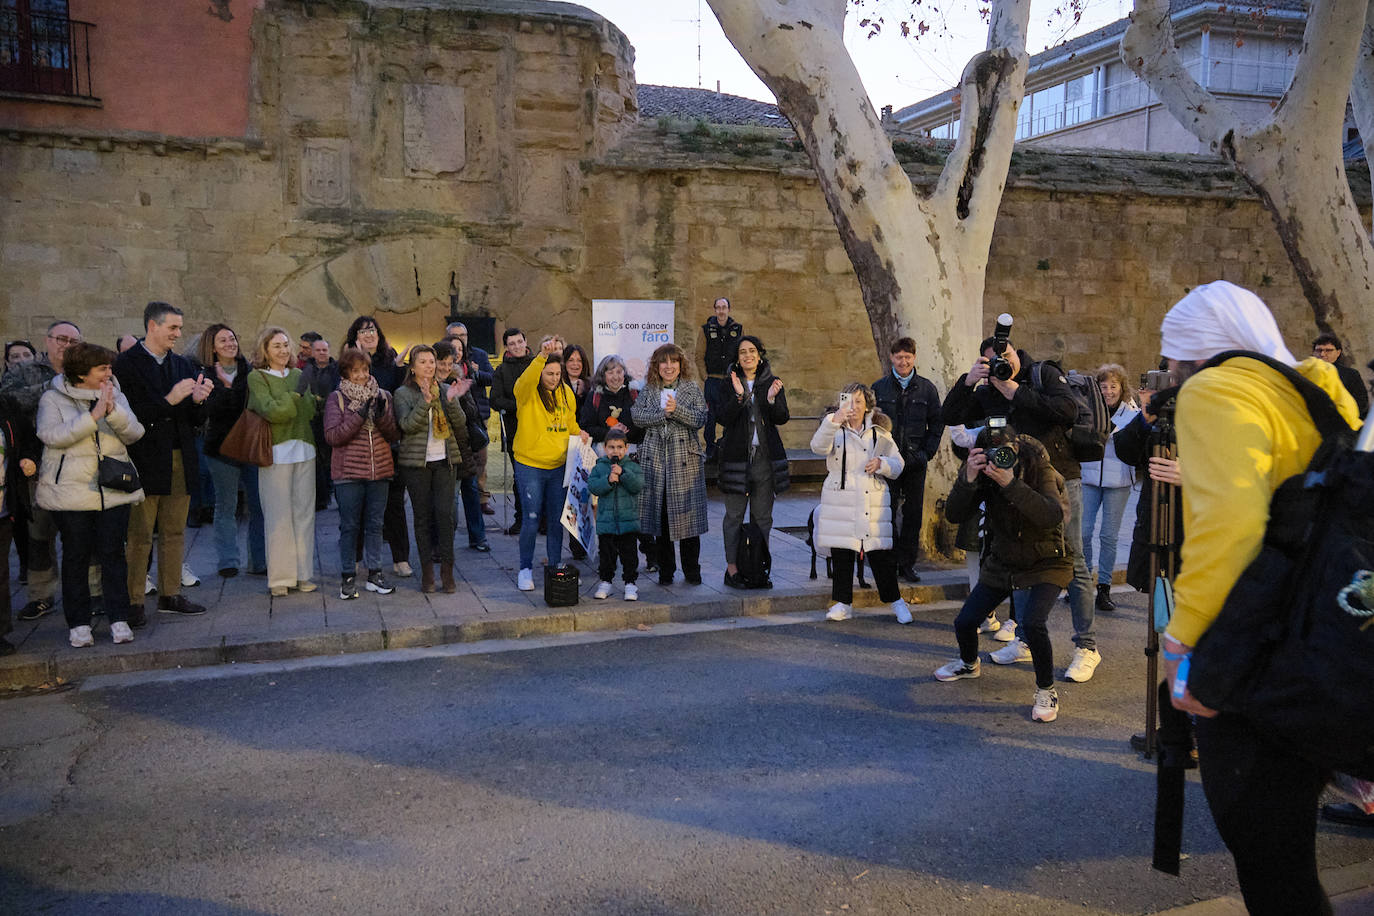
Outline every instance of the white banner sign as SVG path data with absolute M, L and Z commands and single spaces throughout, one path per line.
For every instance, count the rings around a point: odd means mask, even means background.
M 589 557 L 595 557 L 598 545 L 592 495 L 588 487 L 589 475 L 597 460 L 595 453 L 576 436 L 570 436 L 565 467 L 565 483 L 567 494 L 561 517 L 562 526 L 583 545 Z
M 649 356 L 662 344 L 674 342 L 674 319 L 675 303 L 670 300 L 598 300 L 593 300 L 593 360 L 597 365 L 608 355 L 618 355 L 625 361 L 635 389 L 642 387 L 647 372 Z

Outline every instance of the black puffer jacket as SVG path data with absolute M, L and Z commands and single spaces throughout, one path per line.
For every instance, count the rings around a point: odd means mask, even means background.
M 787 423 L 790 418 L 785 389 L 780 391 L 772 404 L 768 403 L 766 395 L 775 378 L 765 358 L 757 369 L 753 390 L 749 390 L 738 364 L 731 364 L 720 387 L 718 402 L 713 405 L 716 421 L 723 431 L 718 441 L 720 460 L 718 486 L 723 493 L 746 494 L 751 441 L 750 428 L 750 401 L 757 398 L 760 420 L 758 430 L 760 447 L 767 447 L 771 463 L 774 494 L 780 494 L 790 487 L 788 459 L 777 427 Z M 746 393 L 737 395 L 733 381 L 737 376 Z
M 617 411 L 617 421 L 627 428 L 627 441 L 632 444 L 642 443 L 645 431 L 634 423 L 631 410 L 637 395 L 628 385 L 623 385 L 618 391 L 612 392 L 601 386 L 596 386 L 584 400 L 578 419 L 579 427 L 588 433 L 594 442 L 603 442 L 609 429 L 612 412 Z
M 969 483 L 963 466 L 946 502 L 946 515 L 953 524 L 976 518 L 980 502 L 985 504 L 985 534 L 978 581 L 994 588 L 1012 590 L 1045 583 L 1066 587 L 1072 579 L 1073 565 L 1066 548 L 1063 532 L 1069 514 L 1063 477 L 1053 468 L 1043 444 L 1027 434 L 1017 435 L 1018 461 L 1014 470 L 1014 480 L 1004 488 L 981 475 L 976 483 Z
M 915 374 L 904 390 L 890 370 L 871 386 L 878 406 L 893 422 L 893 437 L 905 462 L 904 474 L 923 473 L 928 462 L 937 452 L 945 429 L 938 392 L 930 380 Z

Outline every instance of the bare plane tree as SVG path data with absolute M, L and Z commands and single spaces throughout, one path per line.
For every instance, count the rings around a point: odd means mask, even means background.
M 1374 249 L 1350 191 L 1342 154 L 1344 114 L 1364 30 L 1368 0 L 1314 0 L 1309 9 L 1303 44 L 1291 86 L 1268 117 L 1255 124 L 1244 121 L 1233 109 L 1199 84 L 1185 67 L 1174 40 L 1168 0 L 1137 0 L 1121 45 L 1123 60 L 1154 92 L 1176 119 L 1215 152 L 1231 162 L 1269 210 L 1320 329 L 1338 333 L 1361 353 L 1374 353 Z

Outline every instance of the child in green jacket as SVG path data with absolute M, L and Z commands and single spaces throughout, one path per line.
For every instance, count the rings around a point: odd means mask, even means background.
M 643 486 L 643 473 L 637 462 L 627 454 L 628 445 L 625 430 L 611 427 L 604 440 L 605 456 L 598 460 L 588 480 L 589 490 L 598 497 L 597 520 L 600 582 L 593 596 L 598 599 L 607 598 L 611 594 L 617 555 L 621 559 L 625 601 L 638 600 L 636 582 L 638 570 L 637 537 L 639 530 L 639 495 Z

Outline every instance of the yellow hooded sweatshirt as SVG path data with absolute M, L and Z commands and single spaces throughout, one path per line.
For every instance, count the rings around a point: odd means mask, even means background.
M 547 412 L 538 391 L 541 377 L 547 358 L 541 353 L 530 364 L 515 383 L 513 392 L 517 405 L 517 428 L 513 445 L 514 458 L 525 466 L 547 470 L 564 466 L 566 462 L 569 436 L 578 436 L 581 432 L 576 419 L 576 399 L 570 387 L 563 383 L 552 393 L 555 401 L 554 412 Z
M 1185 531 L 1180 573 L 1175 584 L 1176 607 L 1166 633 L 1183 644 L 1193 646 L 1214 621 L 1234 583 L 1260 552 L 1272 495 L 1283 481 L 1305 469 L 1321 441 L 1300 394 L 1282 375 L 1255 359 L 1238 358 L 1189 378 L 1179 393 L 1176 421 Z M 1354 429 L 1361 425 L 1354 400 L 1342 384 L 1335 366 L 1311 357 L 1294 368 L 1328 394 Z

